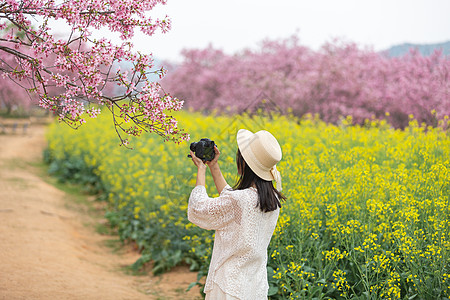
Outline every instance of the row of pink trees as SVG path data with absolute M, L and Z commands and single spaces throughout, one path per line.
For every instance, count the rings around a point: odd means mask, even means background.
M 369 50 L 360 49 L 354 44 L 335 42 L 326 44 L 318 52 L 299 45 L 297 37 L 281 41 L 266 41 L 258 51 L 248 50 L 242 53 L 230 56 L 212 48 L 184 51 L 184 62 L 161 82 L 164 87 L 171 90 L 173 94 L 185 100 L 186 105 L 197 110 L 215 110 L 237 112 L 247 109 L 252 110 L 251 104 L 257 105 L 256 98 L 262 93 L 283 111 L 302 116 L 307 113 L 319 114 L 322 119 L 328 122 L 338 123 L 344 116 L 352 115 L 355 123 L 361 123 L 370 118 L 386 118 L 395 127 L 402 128 L 407 125 L 411 114 L 420 122 L 435 125 L 438 119 L 450 114 L 450 59 L 437 52 L 427 58 L 414 51 L 404 57 L 394 58 Z
M 23 113 L 28 111 L 32 105 L 33 99 L 27 94 L 25 89 L 20 88 L 15 82 L 7 78 L 0 77 L 0 112 L 4 113 L 7 115 L 11 115 L 15 110 L 19 110 Z M 0 54 L 0 61 L 8 61 L 11 65 L 13 62 L 11 57 L 5 57 Z
M 42 0 L 0 0 L 0 73 L 4 79 L 14 81 L 29 94 L 38 99 L 39 105 L 56 113 L 61 120 L 74 127 L 78 127 L 85 122 L 85 114 L 95 117 L 100 111 L 98 107 L 89 104 L 104 105 L 112 112 L 115 127 L 123 144 L 127 144 L 127 135 L 139 135 L 143 132 L 152 132 L 173 140 L 187 139 L 188 135 L 177 127 L 177 122 L 169 112 L 181 109 L 183 103 L 165 92 L 158 83 L 150 79 L 152 75 L 157 74 L 163 78 L 165 69 L 153 69 L 153 60 L 151 55 L 134 52 L 130 41 L 136 29 L 140 29 L 144 34 L 151 36 L 158 30 L 164 33 L 171 28 L 170 18 L 154 19 L 147 14 L 158 4 L 165 4 L 167 0 L 68 0 L 64 1 Z M 106 38 L 96 39 L 92 33 L 99 28 L 106 28 L 111 32 L 120 34 L 121 43 L 114 44 Z M 61 38 L 54 35 L 55 27 L 60 26 L 55 20 L 67 25 L 67 34 Z M 127 70 L 120 69 L 119 65 L 127 65 Z

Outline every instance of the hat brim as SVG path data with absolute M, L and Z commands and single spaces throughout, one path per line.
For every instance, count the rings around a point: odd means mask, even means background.
M 253 138 L 257 138 L 254 133 L 248 130 L 244 129 L 240 129 L 237 134 L 237 141 L 238 147 L 245 161 L 253 172 L 258 176 L 266 181 L 270 181 L 274 180 L 273 176 L 270 171 L 266 170 L 266 168 L 258 163 L 258 161 L 254 155 L 251 149 L 250 144 Z

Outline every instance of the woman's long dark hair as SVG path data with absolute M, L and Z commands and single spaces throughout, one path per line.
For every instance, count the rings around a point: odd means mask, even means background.
M 255 186 L 257 190 L 259 198 L 257 206 L 264 212 L 269 212 L 275 210 L 279 207 L 281 208 L 280 200 L 286 200 L 286 197 L 280 192 L 274 188 L 272 181 L 268 181 L 261 178 L 252 171 L 245 161 L 239 149 L 238 150 L 236 156 L 237 167 L 239 172 L 240 176 L 233 188 L 235 190 L 242 190 L 250 187 Z

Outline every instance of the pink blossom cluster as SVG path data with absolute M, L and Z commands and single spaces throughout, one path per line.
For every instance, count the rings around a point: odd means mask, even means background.
M 127 141 L 121 134 L 139 135 L 143 132 L 154 132 L 169 140 L 179 141 L 188 139 L 188 135 L 178 128 L 176 120 L 167 113 L 181 109 L 183 102 L 165 93 L 159 84 L 151 81 L 150 74 L 157 74 L 162 78 L 165 74 L 165 69 L 153 70 L 153 59 L 151 55 L 133 52 L 133 46 L 129 41 L 137 28 L 149 36 L 160 30 L 164 32 L 170 29 L 171 23 L 167 16 L 163 19 L 153 19 L 147 15 L 157 4 L 165 4 L 166 0 L 69 0 L 65 1 L 43 0 L 5 0 L 0 3 L 0 71 L 7 78 L 11 79 L 39 98 L 39 105 L 56 113 L 61 120 L 76 128 L 85 122 L 84 113 L 95 118 L 100 112 L 99 108 L 89 107 L 91 104 L 104 105 L 113 113 L 116 130 L 123 144 Z M 71 29 L 70 34 L 63 39 L 57 38 L 50 33 L 49 21 L 63 19 Z M 107 28 L 112 32 L 120 33 L 123 42 L 119 45 L 113 45 L 109 39 L 93 39 L 92 30 Z M 132 66 L 123 71 L 118 67 L 121 63 Z M 39 19 L 38 25 L 32 23 L 31 19 Z
M 211 47 L 205 49 L 185 50 L 183 63 L 176 68 L 162 81 L 162 85 L 175 95 L 184 99 L 187 106 L 197 110 L 239 112 L 246 110 L 252 111 L 258 107 L 258 96 L 262 94 L 284 113 L 291 113 L 300 117 L 308 113 L 319 116 L 327 122 L 338 123 L 347 116 L 352 116 L 353 122 L 361 124 L 370 118 L 385 119 L 396 128 L 403 128 L 407 126 L 411 115 L 420 122 L 424 122 L 429 125 L 437 125 L 438 120 L 450 115 L 450 59 L 437 52 L 427 58 L 414 51 L 402 57 L 395 58 L 367 49 L 361 49 L 355 44 L 336 41 L 324 45 L 318 52 L 300 45 L 296 36 L 282 41 L 265 41 L 258 50 L 246 50 L 239 54 L 229 55 Z

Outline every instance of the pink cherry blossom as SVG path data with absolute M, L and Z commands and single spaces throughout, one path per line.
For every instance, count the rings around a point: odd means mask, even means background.
M 326 44 L 317 52 L 299 44 L 297 37 L 279 41 L 264 41 L 260 49 L 244 51 L 234 55 L 228 55 L 214 48 L 184 50 L 184 62 L 163 79 L 162 85 L 175 95 L 185 100 L 186 106 L 200 111 L 217 111 L 239 112 L 246 110 L 252 112 L 258 109 L 258 100 L 266 99 L 273 103 L 273 109 L 301 117 L 307 114 L 319 115 L 323 120 L 333 123 L 339 123 L 350 114 L 354 123 L 363 124 L 368 119 L 385 119 L 396 128 L 405 128 L 410 120 L 408 115 L 413 115 L 418 122 L 436 126 L 450 114 L 450 59 L 437 51 L 433 55 L 425 57 L 414 51 L 402 57 L 392 58 L 369 49 L 361 49 L 355 44 L 336 41 Z
M 114 125 L 123 145 L 127 145 L 124 135 L 139 135 L 143 132 L 152 132 L 160 135 L 166 140 L 182 141 L 189 138 L 187 134 L 177 127 L 175 120 L 166 113 L 181 109 L 182 102 L 163 91 L 159 83 L 151 82 L 149 74 L 156 74 L 162 78 L 166 71 L 162 69 L 153 69 L 153 59 L 151 55 L 134 52 L 130 40 L 134 36 L 135 30 L 139 29 L 147 35 L 151 35 L 158 31 L 166 32 L 170 29 L 171 23 L 168 17 L 161 19 L 152 19 L 148 14 L 156 5 L 165 4 L 166 0 L 69 0 L 65 1 L 43 0 L 4 0 L 0 5 L 0 71 L 5 78 L 13 80 L 29 93 L 39 99 L 39 105 L 54 112 L 61 120 L 74 127 L 78 127 L 85 122 L 84 113 L 94 118 L 100 113 L 99 109 L 90 105 L 104 105 L 114 114 Z M 94 39 L 91 32 L 101 28 L 107 28 L 112 32 L 118 32 L 123 40 L 123 44 L 115 45 L 106 39 Z M 71 29 L 70 34 L 62 39 L 50 33 L 52 28 L 48 25 L 50 20 L 64 20 Z M 119 68 L 120 64 L 130 66 L 123 71 Z M 39 24 L 30 22 L 38 18 Z M 123 118 L 125 122 L 120 121 L 119 117 Z

